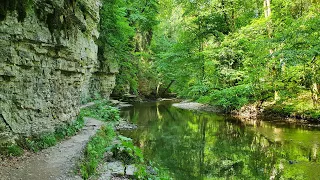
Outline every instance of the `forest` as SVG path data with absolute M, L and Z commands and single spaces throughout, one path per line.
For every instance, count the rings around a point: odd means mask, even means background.
M 320 4 L 319 0 L 295 0 L 291 1 L 279 0 L 179 0 L 148 0 L 143 3 L 129 0 L 105 1 L 102 13 L 102 41 L 105 51 L 113 51 L 120 66 L 120 72 L 117 76 L 117 85 L 113 94 L 130 93 L 145 96 L 161 96 L 161 93 L 175 92 L 178 97 L 191 99 L 219 107 L 226 112 L 241 108 L 245 105 L 254 103 L 261 104 L 268 102 L 268 107 L 272 112 L 287 116 L 293 116 L 313 119 L 317 119 L 320 114 L 318 110 L 319 100 L 319 38 L 320 20 L 319 16 Z
M 210 179 L 317 179 L 320 175 L 320 124 L 320 0 L 97 0 L 0 0 L 0 179 Z

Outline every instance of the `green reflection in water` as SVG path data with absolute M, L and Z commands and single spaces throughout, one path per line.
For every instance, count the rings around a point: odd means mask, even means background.
M 134 139 L 136 145 L 142 149 L 146 158 L 167 169 L 175 179 L 183 180 L 196 179 L 319 179 L 320 175 L 319 147 L 320 135 L 319 129 L 306 128 L 301 126 L 277 123 L 274 121 L 253 121 L 245 123 L 239 120 L 225 116 L 210 113 L 196 112 L 178 109 L 171 106 L 171 102 L 158 102 L 156 103 L 147 103 L 135 104 L 134 107 L 122 110 L 122 116 L 139 125 L 139 128 L 134 131 L 123 131 L 121 133 Z

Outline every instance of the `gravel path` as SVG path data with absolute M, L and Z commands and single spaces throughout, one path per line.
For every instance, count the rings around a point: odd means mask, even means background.
M 82 131 L 76 135 L 67 140 L 66 140 L 55 146 L 44 150 L 38 153 L 34 154 L 30 154 L 14 161 L 8 161 L 0 162 L 0 180 L 74 180 L 81 179 L 81 177 L 75 175 L 75 169 L 77 161 L 82 156 L 82 151 L 89 140 L 103 124 L 103 122 L 90 118 L 85 118 L 86 124 Z

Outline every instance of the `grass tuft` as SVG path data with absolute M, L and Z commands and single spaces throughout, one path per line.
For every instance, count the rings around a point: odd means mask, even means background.
M 14 156 L 21 156 L 23 153 L 24 152 L 23 149 L 19 146 L 15 144 L 13 144 L 9 143 L 11 144 L 2 145 L 0 148 L 0 154 L 7 157 Z

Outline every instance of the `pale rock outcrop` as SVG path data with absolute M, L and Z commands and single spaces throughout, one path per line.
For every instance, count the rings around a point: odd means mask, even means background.
M 97 40 L 99 36 L 98 28 L 99 20 L 99 9 L 102 3 L 96 0 L 4 0 L 1 5 L 5 9 L 0 11 L 0 145 L 14 140 L 15 137 L 37 135 L 46 132 L 52 132 L 57 126 L 74 120 L 78 113 L 81 101 L 96 93 L 100 93 L 104 97 L 108 98 L 115 84 L 115 74 L 117 70 L 114 64 L 106 62 L 102 59 L 98 59 L 98 51 Z M 29 2 L 29 4 L 18 5 L 23 2 Z

